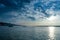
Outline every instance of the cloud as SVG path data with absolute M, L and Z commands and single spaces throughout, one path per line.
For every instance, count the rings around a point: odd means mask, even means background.
M 0 4 L 0 8 L 5 8 L 6 6 L 4 4 Z
M 20 8 L 25 6 L 23 5 L 29 4 L 31 0 L 0 0 L 0 3 L 2 4 L 0 9 L 0 12 L 3 13 L 13 11 L 17 11 L 18 9 L 22 9 Z M 3 8 L 1 7 L 2 6 L 3 6 L 3 5 L 5 6 L 7 7 Z M 1 12 L 1 11 L 2 11 L 3 12 Z
M 4 5 L 4 8 L 2 8 L 2 6 L 0 6 L 1 9 L 0 9 L 1 11 L 0 11 L 0 21 L 12 22 L 12 23 L 20 23 L 20 24 L 26 24 L 27 25 L 27 24 L 32 24 L 32 25 L 35 23 L 36 23 L 36 25 L 38 25 L 42 23 L 42 24 L 46 22 L 49 22 L 45 19 L 48 18 L 53 15 L 53 16 L 55 16 L 60 14 L 60 11 L 59 11 L 60 9 L 59 9 L 60 8 L 59 5 L 60 5 L 60 3 L 59 3 L 60 1 L 54 1 L 54 0 L 52 1 L 52 0 L 50 0 L 48 1 L 48 0 L 34 0 L 32 1 L 32 0 L 17 0 L 15 1 L 15 0 L 5 0 L 5 1 L 3 0 L 3 3 L 2 0 L 1 0 L 1 4 L 3 4 Z M 41 22 L 41 21 L 44 21 L 44 22 Z M 6 4 L 5 3 L 6 3 Z M 8 4 L 7 4 L 8 3 Z M 9 4 L 10 4 L 10 5 Z

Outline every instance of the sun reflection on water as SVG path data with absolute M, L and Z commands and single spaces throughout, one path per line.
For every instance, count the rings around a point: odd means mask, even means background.
M 54 37 L 55 27 L 49 27 L 49 40 L 54 40 L 54 39 L 55 35 Z

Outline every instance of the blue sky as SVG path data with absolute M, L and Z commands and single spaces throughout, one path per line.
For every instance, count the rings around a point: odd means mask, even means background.
M 41 23 L 43 24 L 44 22 L 45 24 L 48 23 L 48 19 L 52 16 L 54 16 L 58 19 L 54 19 L 54 21 L 55 23 L 53 24 L 57 24 L 60 23 L 59 19 L 60 21 L 60 16 L 59 18 L 60 14 L 60 1 L 58 0 L 0 0 L 0 23 L 2 21 L 3 22 L 7 22 L 19 24 L 33 25 L 34 25 L 35 22 L 37 26 L 38 25 L 42 24 Z M 50 22 L 49 24 L 51 24 Z

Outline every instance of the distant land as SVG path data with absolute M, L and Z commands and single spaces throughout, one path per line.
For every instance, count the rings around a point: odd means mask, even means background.
M 12 23 L 0 22 L 0 26 L 6 26 L 10 27 L 17 26 L 28 27 L 30 27 L 25 25 L 24 25 L 12 24 Z M 39 26 L 30 26 L 32 27 L 60 27 L 60 25 L 41 25 Z
M 21 26 L 26 27 L 24 25 L 20 25 L 9 23 L 4 22 L 0 22 L 0 26 L 6 26 L 10 27 L 17 26 Z

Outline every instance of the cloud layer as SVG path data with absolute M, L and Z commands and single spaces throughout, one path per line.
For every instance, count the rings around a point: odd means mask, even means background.
M 0 3 L 0 21 L 9 22 L 14 23 L 18 23 L 23 24 L 30 23 L 31 21 L 32 24 L 36 23 L 38 24 L 38 22 L 44 23 L 40 21 L 46 21 L 46 19 L 53 15 L 54 16 L 60 15 L 60 1 L 58 0 L 1 0 Z M 56 21 L 57 21 L 57 20 L 56 19 Z M 33 22 L 34 22 L 35 23 L 33 23 Z

